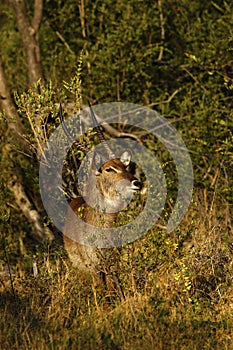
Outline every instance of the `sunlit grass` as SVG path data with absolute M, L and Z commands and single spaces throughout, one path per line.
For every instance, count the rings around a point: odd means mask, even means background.
M 62 251 L 57 248 L 50 251 L 38 253 L 35 259 L 38 267 L 38 276 L 33 276 L 32 269 L 28 269 L 28 261 L 19 256 L 18 269 L 13 277 L 14 297 L 9 279 L 5 276 L 1 281 L 1 349 L 8 349 L 161 349 L 222 349 L 233 349 L 233 328 L 232 313 L 233 309 L 232 264 L 232 251 L 224 206 L 218 211 L 218 217 L 208 215 L 208 211 L 204 210 L 198 194 L 195 201 L 191 206 L 179 229 L 169 236 L 161 231 L 156 230 L 123 251 L 122 256 L 120 279 L 126 300 L 122 300 L 117 296 L 109 301 L 106 290 L 95 283 L 91 276 L 84 276 L 70 265 Z M 214 210 L 218 210 L 218 205 L 214 203 Z

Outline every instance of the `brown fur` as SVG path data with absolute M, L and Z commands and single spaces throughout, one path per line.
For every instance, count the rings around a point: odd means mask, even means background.
M 75 225 L 72 219 L 73 211 L 77 215 L 82 218 L 83 221 L 95 227 L 108 228 L 113 227 L 117 217 L 117 211 L 121 210 L 121 198 L 131 193 L 140 188 L 140 182 L 127 170 L 131 157 L 128 152 L 124 152 L 121 158 L 110 160 L 105 163 L 99 168 L 97 164 L 94 175 L 92 176 L 96 176 L 96 187 L 100 195 L 101 200 L 98 203 L 99 210 L 94 209 L 87 204 L 82 197 L 75 198 L 70 204 L 64 229 L 64 245 L 70 259 L 74 266 L 77 266 L 80 270 L 89 271 L 96 273 L 100 272 L 99 268 L 102 257 L 105 255 L 106 249 L 98 249 L 94 247 L 81 244 L 83 231 L 81 232 L 79 225 Z M 88 195 L 89 199 L 96 199 L 91 197 L 97 195 L 91 185 L 88 191 Z M 75 241 L 70 238 L 68 237 L 75 237 Z

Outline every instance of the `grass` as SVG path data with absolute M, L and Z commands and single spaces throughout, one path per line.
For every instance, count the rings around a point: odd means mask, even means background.
M 15 297 L 7 277 L 1 279 L 1 300 L 0 304 L 1 314 L 1 349 L 54 349 L 58 350 L 71 349 L 136 349 L 158 350 L 165 349 L 189 350 L 198 349 L 233 349 L 233 325 L 232 248 L 228 212 L 225 208 L 223 202 L 212 202 L 211 216 L 208 205 L 203 205 L 202 197 L 203 191 L 196 193 L 196 201 L 190 207 L 179 229 L 170 236 L 160 230 L 153 230 L 145 237 L 126 248 L 122 252 L 121 273 L 120 277 L 126 300 L 121 300 L 117 297 L 109 304 L 106 292 L 94 283 L 91 276 L 84 276 L 70 265 L 61 249 L 57 248 L 52 251 L 40 251 L 37 255 L 36 260 L 39 273 L 36 277 L 28 267 L 28 259 L 19 257 L 13 282 Z

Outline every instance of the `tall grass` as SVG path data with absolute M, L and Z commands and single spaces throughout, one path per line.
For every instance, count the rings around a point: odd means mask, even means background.
M 96 285 L 91 276 L 84 276 L 70 265 L 62 249 L 57 246 L 49 249 L 40 247 L 35 258 L 39 275 L 34 276 L 28 263 L 30 259 L 19 258 L 13 283 L 15 296 L 13 295 L 11 285 L 7 276 L 1 278 L 1 349 L 114 349 L 191 349 L 233 349 L 233 326 L 232 313 L 233 309 L 232 264 L 233 252 L 229 225 L 229 212 L 224 204 L 212 198 L 204 200 L 203 190 L 199 190 L 179 229 L 169 236 L 163 231 L 154 229 L 143 238 L 126 248 L 127 254 L 122 254 L 120 279 L 125 296 L 123 301 L 116 296 L 110 303 L 105 290 L 101 287 Z

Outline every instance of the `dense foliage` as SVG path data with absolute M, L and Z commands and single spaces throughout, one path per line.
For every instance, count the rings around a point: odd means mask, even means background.
M 3 348 L 74 349 L 197 349 L 232 349 L 232 274 L 233 134 L 233 6 L 230 0 L 201 1 L 195 0 L 141 1 L 107 0 L 101 1 L 45 0 L 39 36 L 45 85 L 41 86 L 29 86 L 25 53 L 18 31 L 14 10 L 7 0 L 0 3 L 1 56 L 10 91 L 25 129 L 30 158 L 25 156 L 10 131 L 2 112 L 0 154 L 1 159 L 0 192 L 1 229 L 2 233 L 0 259 L 9 261 L 16 270 L 13 292 L 9 283 L 2 278 L 1 302 L 4 318 L 0 324 L 5 335 Z M 149 106 L 157 110 L 173 124 L 184 140 L 192 158 L 195 184 L 192 203 L 183 222 L 175 232 L 169 235 L 159 226 L 154 228 L 140 241 L 122 250 L 121 282 L 127 299 L 123 305 L 117 300 L 106 308 L 104 291 L 100 290 L 78 275 L 72 267 L 68 269 L 65 254 L 57 244 L 35 240 L 31 226 L 22 214 L 11 190 L 17 177 L 45 224 L 51 228 L 40 201 L 38 181 L 38 161 L 35 156 L 39 147 L 58 123 L 57 116 L 59 101 L 79 105 L 80 97 L 85 105 L 89 99 L 93 104 L 116 101 L 126 101 Z M 147 136 L 142 140 L 151 151 L 157 152 L 167 173 L 175 171 L 170 159 L 153 137 Z M 32 130 L 37 117 L 41 118 L 41 133 Z M 33 277 L 31 271 L 33 262 L 39 266 L 39 276 Z M 33 15 L 33 0 L 26 1 L 28 13 Z M 87 146 L 93 145 L 94 139 L 87 139 Z M 14 308 L 18 309 L 15 323 Z

